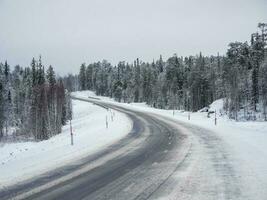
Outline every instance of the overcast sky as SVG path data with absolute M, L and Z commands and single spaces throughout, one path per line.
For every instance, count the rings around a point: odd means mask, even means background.
M 138 57 L 144 61 L 151 61 L 158 58 L 161 53 L 165 59 L 177 52 L 178 56 L 195 55 L 201 51 L 206 55 L 225 53 L 229 42 L 234 41 L 245 41 L 250 39 L 250 34 L 256 31 L 258 22 L 267 22 L 267 0 L 0 0 L 0 62 L 7 60 L 12 65 L 19 64 L 23 66 L 28 66 L 33 56 L 37 57 L 41 54 L 45 65 L 51 64 L 61 75 L 70 72 L 78 72 L 80 64 L 84 62 L 88 63 L 106 59 L 114 64 L 122 60 L 131 62 Z

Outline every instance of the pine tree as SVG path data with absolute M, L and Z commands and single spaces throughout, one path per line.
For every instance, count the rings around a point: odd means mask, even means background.
M 10 68 L 7 62 L 8 61 L 5 61 L 4 68 L 4 104 L 4 112 L 5 130 L 6 136 L 8 133 L 8 128 L 14 124 L 12 124 L 13 120 L 13 109 L 12 105 L 11 86 L 10 80 L 11 82 L 10 75 Z
M 267 121 L 267 58 L 265 58 L 265 60 L 263 64 L 261 65 L 260 72 L 260 86 L 261 92 L 262 104 L 264 120 Z
M 86 90 L 86 67 L 84 63 L 83 63 L 80 68 L 79 79 L 80 90 Z
M 41 57 L 40 55 L 39 60 L 37 66 L 37 84 L 40 85 L 44 84 L 45 82 L 45 73 L 44 66 L 42 64 Z
M 134 67 L 135 68 L 134 73 L 134 84 L 133 82 L 134 86 L 134 102 L 139 102 L 140 98 L 140 71 L 141 73 L 139 60 L 138 58 L 135 62 Z
M 50 65 L 47 71 L 46 77 L 48 82 L 50 85 L 50 86 L 54 86 L 56 83 L 56 79 L 54 70 L 52 66 Z
M 3 136 L 3 131 L 5 118 L 4 113 L 4 103 L 3 90 L 3 86 L 1 82 L 0 83 L 0 141 Z
M 31 74 L 32 78 L 32 86 L 34 87 L 37 83 L 37 79 L 36 66 L 36 62 L 34 58 L 33 57 L 31 64 L 31 69 L 32 67 L 31 71 L 32 75 Z
M 91 90 L 93 89 L 92 79 L 93 75 L 93 67 L 92 65 L 88 65 L 86 69 L 86 89 Z

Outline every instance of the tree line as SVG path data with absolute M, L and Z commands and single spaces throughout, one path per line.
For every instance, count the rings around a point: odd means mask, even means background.
M 23 68 L 18 65 L 11 71 L 7 61 L 4 64 L 0 62 L 0 139 L 11 134 L 15 137 L 22 137 L 33 138 L 36 140 L 45 140 L 56 134 L 60 133 L 62 126 L 66 124 L 66 122 L 72 118 L 72 110 L 70 96 L 68 92 L 65 89 L 61 78 L 57 79 L 53 67 L 49 66 L 46 72 L 40 57 L 38 61 L 33 58 L 30 67 Z
M 192 111 L 197 111 L 213 102 L 214 100 L 224 98 L 224 112 L 231 118 L 237 120 L 243 119 L 248 120 L 255 120 L 259 118 L 267 120 L 267 53 L 266 49 L 267 31 L 267 24 L 261 22 L 258 26 L 259 32 L 251 34 L 251 42 L 234 42 L 230 43 L 226 55 L 206 56 L 200 54 L 195 56 L 179 57 L 175 54 L 164 62 L 161 55 L 159 59 L 150 63 L 141 61 L 137 59 L 131 64 L 124 62 L 119 62 L 115 67 L 105 60 L 101 62 L 92 63 L 88 65 L 84 63 L 81 65 L 79 75 L 65 77 L 64 82 L 72 89 L 87 90 L 91 90 L 95 91 L 97 95 L 108 96 L 114 98 L 120 102 L 145 102 L 150 105 L 157 108 L 172 109 L 178 109 Z

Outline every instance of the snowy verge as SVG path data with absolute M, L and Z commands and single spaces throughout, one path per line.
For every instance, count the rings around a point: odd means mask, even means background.
M 127 116 L 114 110 L 111 111 L 116 113 L 111 121 L 111 112 L 105 109 L 87 102 L 73 100 L 73 106 L 74 118 L 72 121 L 74 136 L 74 146 L 70 146 L 70 131 L 69 124 L 63 127 L 62 133 L 53 137 L 48 140 L 40 142 L 9 143 L 0 148 L 0 189 L 8 186 L 37 176 L 58 167 L 60 167 L 74 162 L 98 151 L 117 141 L 127 135 L 132 128 L 132 122 Z M 106 127 L 106 117 L 108 118 L 109 124 L 108 130 Z

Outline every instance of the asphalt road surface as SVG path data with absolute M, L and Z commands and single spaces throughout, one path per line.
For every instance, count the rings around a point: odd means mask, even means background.
M 6 189 L 0 192 L 0 199 L 36 199 L 40 200 L 45 199 L 76 200 L 80 199 L 89 200 L 115 199 L 120 200 L 147 199 L 243 199 L 239 185 L 239 180 L 231 164 L 231 160 L 222 141 L 213 133 L 198 127 L 179 122 L 154 114 L 135 111 L 129 109 L 98 101 L 98 105 L 120 111 L 126 114 L 133 122 L 133 129 L 126 137 L 107 148 L 78 162 L 71 165 L 56 169 L 39 177 Z M 97 100 L 89 99 L 89 103 Z

